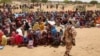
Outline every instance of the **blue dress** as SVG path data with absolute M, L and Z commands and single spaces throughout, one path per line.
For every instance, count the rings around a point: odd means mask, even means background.
M 57 32 L 56 28 L 54 26 L 51 28 L 51 32 L 53 36 L 56 36 Z

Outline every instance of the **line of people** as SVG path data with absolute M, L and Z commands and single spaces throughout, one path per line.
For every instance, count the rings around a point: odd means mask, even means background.
M 1 29 L 0 34 L 0 41 L 1 45 L 6 45 L 7 43 L 11 45 L 18 45 L 19 47 L 23 45 L 30 47 L 36 46 L 39 45 L 47 45 L 52 44 L 50 45 L 56 46 L 60 45 L 61 41 L 61 36 L 63 33 L 63 32 L 62 28 L 59 28 L 59 30 L 60 32 L 57 31 L 55 27 L 56 26 L 51 25 L 53 24 L 51 23 L 50 22 L 45 24 L 42 22 L 36 22 L 33 27 L 30 27 L 28 24 L 28 22 L 25 22 L 25 25 L 23 25 L 19 26 L 16 30 L 15 28 L 15 32 L 14 29 L 11 33 L 7 32 L 10 30 L 8 29 Z M 10 26 L 8 25 L 7 25 L 8 27 Z M 41 21 L 40 19 L 39 21 Z

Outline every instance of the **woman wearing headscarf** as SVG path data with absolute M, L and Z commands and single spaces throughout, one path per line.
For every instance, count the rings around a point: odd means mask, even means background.
M 10 40 L 10 44 L 13 45 L 15 45 L 15 41 L 16 33 L 14 30 L 11 34 Z
M 53 21 L 48 21 L 49 25 L 48 23 L 47 27 L 48 39 L 48 41 L 51 45 L 53 41 L 54 40 L 55 42 L 54 38 L 55 39 L 57 32 L 56 28 L 55 27 L 55 22 Z
M 36 22 L 35 23 L 33 26 L 32 30 L 36 30 L 35 31 L 41 28 L 39 28 L 39 24 L 40 23 Z
M 42 45 L 46 45 L 47 43 L 46 39 L 47 41 L 47 32 L 45 31 L 44 30 L 41 34 L 40 41 L 41 46 Z
M 15 40 L 16 46 L 17 44 L 19 48 L 23 42 L 23 37 L 17 32 L 15 38 Z
M 43 22 L 40 21 L 39 23 L 39 27 L 42 32 L 44 30 L 44 26 L 45 26 Z
M 7 45 L 7 38 L 5 34 L 3 32 L 2 39 L 1 45 L 3 46 Z
M 34 32 L 36 37 L 35 38 L 35 43 L 36 45 L 39 44 L 39 40 L 41 33 L 40 26 L 39 28 L 39 23 L 37 22 L 36 21 L 32 29 L 34 31 L 36 32 Z

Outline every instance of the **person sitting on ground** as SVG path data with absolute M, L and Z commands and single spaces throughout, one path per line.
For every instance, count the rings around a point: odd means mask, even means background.
M 7 45 L 7 38 L 5 34 L 3 32 L 2 39 L 1 45 L 3 46 Z

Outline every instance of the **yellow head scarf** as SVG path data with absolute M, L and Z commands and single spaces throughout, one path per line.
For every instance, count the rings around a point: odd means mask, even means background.
M 33 27 L 33 30 L 37 30 L 40 29 L 39 26 L 38 22 L 36 22 Z
M 2 37 L 2 41 L 1 43 L 4 47 L 7 43 L 7 38 L 4 34 Z

